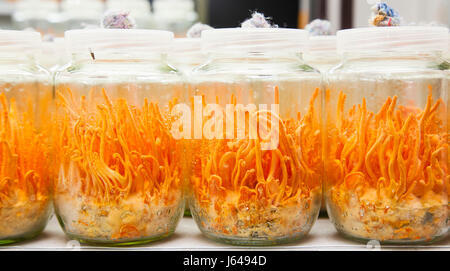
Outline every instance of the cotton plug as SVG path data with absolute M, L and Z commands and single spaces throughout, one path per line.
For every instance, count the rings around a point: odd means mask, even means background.
M 202 31 L 207 30 L 213 29 L 213 27 L 209 26 L 210 25 L 199 23 L 195 23 L 187 32 L 187 37 L 190 38 L 200 38 L 201 36 Z
M 316 19 L 312 21 L 307 25 L 306 24 L 305 30 L 307 30 L 310 34 L 312 36 L 316 36 L 329 35 L 333 34 L 331 32 L 331 24 L 329 21 L 325 20 Z
M 241 28 L 268 28 L 277 27 L 277 25 L 272 25 L 262 13 L 254 12 L 251 18 L 246 20 L 241 24 Z
M 136 25 L 135 21 L 130 15 L 128 11 L 116 11 L 112 10 L 114 11 L 109 11 L 105 13 L 103 17 L 101 22 L 101 26 L 102 28 L 111 29 L 132 29 L 136 27 Z

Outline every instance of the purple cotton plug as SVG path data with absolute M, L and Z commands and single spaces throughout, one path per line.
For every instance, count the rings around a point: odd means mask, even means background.
M 188 30 L 186 36 L 189 38 L 200 38 L 201 36 L 201 32 L 205 30 L 208 30 L 213 29 L 212 27 L 206 24 L 198 23 L 196 23 Z
M 130 15 L 128 11 L 109 11 L 104 14 L 101 23 L 102 28 L 111 29 L 132 29 L 136 27 L 136 25 L 135 21 Z
M 309 35 L 313 36 L 332 35 L 330 28 L 331 28 L 331 24 L 329 21 L 325 20 L 315 19 L 308 24 L 306 25 L 305 30 L 306 30 L 311 34 Z
M 375 26 L 381 27 L 390 26 L 398 26 L 401 24 L 402 20 L 398 12 L 383 2 L 380 2 L 371 7 L 372 13 L 372 15 L 370 19 L 369 18 L 369 23 Z

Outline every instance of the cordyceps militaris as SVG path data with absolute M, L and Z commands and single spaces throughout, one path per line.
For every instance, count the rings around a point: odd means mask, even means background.
M 320 91 L 316 89 L 311 99 L 308 112 L 302 117 L 299 111 L 296 118 L 282 119 L 273 112 L 267 112 L 257 111 L 253 113 L 257 120 L 258 126 L 269 123 L 269 119 L 279 121 L 279 129 L 273 132 L 279 134 L 279 144 L 277 148 L 270 150 L 261 150 L 261 143 L 263 139 L 260 134 L 254 139 L 244 139 L 210 140 L 202 139 L 206 155 L 197 155 L 191 179 L 194 195 L 201 206 L 205 208 L 212 203 L 218 213 L 229 210 L 231 215 L 235 211 L 255 204 L 259 210 L 269 210 L 271 206 L 280 207 L 294 205 L 302 198 L 310 198 L 312 190 L 320 185 L 321 156 L 320 131 L 320 111 L 314 109 L 314 103 Z M 275 104 L 279 103 L 279 94 L 278 87 L 275 87 Z M 236 97 L 232 96 L 231 103 L 236 105 Z M 246 126 L 248 124 L 250 117 L 247 111 Z M 221 216 L 218 220 L 226 220 L 226 216 Z
M 430 89 L 425 109 L 397 106 L 397 97 L 389 97 L 378 113 L 367 111 L 365 98 L 361 105 L 355 105 L 346 114 L 344 110 L 345 96 L 342 92 L 339 95 L 336 114 L 337 118 L 336 124 L 328 124 L 329 131 L 334 131 L 329 136 L 329 141 L 325 164 L 328 181 L 345 191 L 349 189 L 357 192 L 360 196 L 370 189 L 376 189 L 375 201 L 396 203 L 408 200 L 411 196 L 420 199 L 425 202 L 435 197 L 439 197 L 448 189 L 449 181 L 448 155 L 449 151 L 449 136 L 443 127 L 442 116 L 446 111 L 445 105 L 441 99 L 433 102 Z M 329 125 L 337 127 L 331 130 Z M 329 101 L 329 95 L 325 100 Z
M 10 206 L 28 204 L 32 201 L 42 200 L 44 201 L 49 198 L 48 191 L 50 180 L 49 166 L 47 162 L 49 151 L 42 134 L 38 133 L 35 126 L 33 109 L 30 101 L 28 104 L 28 109 L 21 115 L 18 109 L 14 98 L 10 99 L 9 104 L 4 93 L 0 93 L 0 100 L 1 106 L 0 111 L 1 115 L 0 122 L 0 208 Z
M 179 152 L 175 148 L 176 144 L 170 133 L 169 117 L 163 116 L 157 104 L 149 102 L 146 98 L 142 108 L 129 105 L 125 99 L 119 98 L 113 103 L 102 89 L 103 102 L 95 104 L 92 98 L 92 90 L 88 97 L 82 96 L 79 100 L 74 98 L 71 91 L 67 88 L 67 96 L 58 91 L 58 102 L 65 112 L 58 153 L 63 162 L 58 186 L 68 191 L 79 186 L 83 194 L 91 198 L 93 202 L 109 203 L 118 202 L 132 195 L 139 195 L 150 201 L 168 205 L 172 204 L 178 199 L 169 192 L 181 186 L 179 163 Z M 95 112 L 89 112 L 90 108 L 95 108 Z M 174 106 L 176 101 L 168 106 Z

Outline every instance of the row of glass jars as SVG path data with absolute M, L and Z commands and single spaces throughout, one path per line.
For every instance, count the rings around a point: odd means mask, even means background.
M 43 230 L 50 214 L 52 201 L 59 221 L 67 236 L 86 243 L 109 245 L 132 245 L 163 238 L 173 233 L 184 209 L 184 197 L 188 200 L 193 217 L 201 231 L 209 238 L 237 245 L 272 245 L 298 240 L 309 232 L 318 215 L 323 190 L 329 215 L 337 230 L 347 236 L 362 240 L 378 240 L 385 243 L 428 243 L 445 237 L 448 232 L 449 152 L 448 73 L 442 54 L 448 46 L 448 29 L 437 27 L 394 27 L 344 30 L 337 34 L 338 49 L 343 55 L 342 62 L 323 76 L 302 60 L 301 54 L 308 39 L 307 31 L 291 29 L 221 29 L 204 31 L 201 38 L 202 48 L 209 58 L 192 72 L 188 63 L 198 64 L 193 54 L 165 57 L 174 40 L 171 32 L 144 30 L 75 30 L 66 32 L 66 44 L 72 57 L 71 62 L 50 79 L 49 73 L 34 64 L 33 55 L 40 42 L 39 34 L 28 32 L 0 31 L 1 106 L 0 133 L 0 245 L 34 237 Z M 186 46 L 186 52 L 196 51 Z

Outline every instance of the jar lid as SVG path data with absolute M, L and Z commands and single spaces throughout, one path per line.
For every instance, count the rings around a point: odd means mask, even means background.
M 225 28 L 221 29 L 204 30 L 201 37 L 203 50 L 207 53 L 263 53 L 267 52 L 286 53 L 296 53 L 301 52 L 304 50 L 308 40 L 308 32 L 304 30 L 283 28 Z
M 436 51 L 441 52 L 445 51 L 448 44 L 448 28 L 444 27 L 430 26 L 401 26 L 397 27 L 379 27 L 359 28 L 337 31 L 337 45 L 339 53 L 366 52 L 431 52 Z
M 39 32 L 31 31 L 4 30 L 0 30 L 0 50 L 5 51 L 3 50 L 20 51 L 27 51 L 27 52 L 36 50 L 40 50 L 41 42 L 41 35 Z
M 307 49 L 305 50 L 309 53 L 317 54 L 324 53 L 333 53 L 337 54 L 337 39 L 335 35 L 327 35 L 323 36 L 310 36 L 308 42 Z
M 168 51 L 173 41 L 174 34 L 168 31 L 135 29 L 87 29 L 85 30 L 70 30 L 65 32 L 66 45 L 70 54 L 79 53 L 84 54 L 92 52 L 105 54 L 108 53 L 136 54 L 138 53 L 143 54 L 147 52 L 160 53 L 164 53 Z

